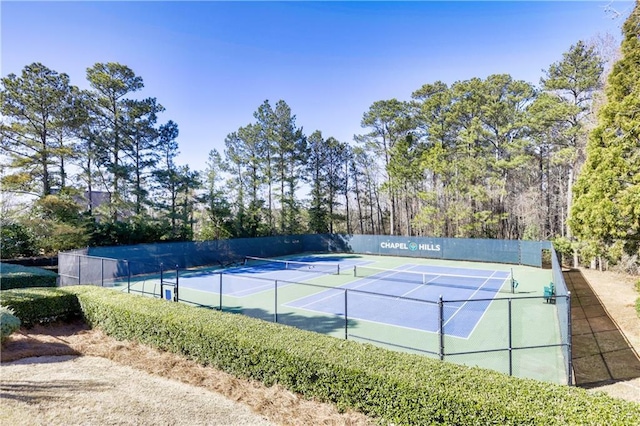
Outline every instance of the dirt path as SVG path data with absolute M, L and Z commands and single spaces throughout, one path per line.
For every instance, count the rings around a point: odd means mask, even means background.
M 46 424 L 51 425 L 96 424 L 151 424 L 196 425 L 213 424 L 236 425 L 265 425 L 270 424 L 293 425 L 368 425 L 374 422 L 359 413 L 339 413 L 333 405 L 306 400 L 279 386 L 267 387 L 257 382 L 239 379 L 213 368 L 205 367 L 179 356 L 134 343 L 117 341 L 98 330 L 90 330 L 82 323 L 35 327 L 12 335 L 2 347 L 0 373 L 2 400 L 0 407 L 0 425 Z
M 581 269 L 581 271 L 601 301 L 607 311 L 623 333 L 631 345 L 635 348 L 636 352 L 640 352 L 640 320 L 637 315 L 635 309 L 635 301 L 640 295 L 634 290 L 634 281 L 639 278 L 612 272 L 601 272 L 588 269 Z
M 203 388 L 156 376 L 98 357 L 57 356 L 51 357 L 26 358 L 0 367 L 2 375 L 2 407 L 0 411 L 0 423 L 4 425 L 62 425 L 85 424 L 211 425 L 273 425 L 265 417 L 253 412 L 245 405 L 236 403 L 215 392 Z
M 635 310 L 635 301 L 639 296 L 634 287 L 634 282 L 638 278 L 627 275 L 611 272 L 601 272 L 588 269 L 580 269 L 580 271 L 587 280 L 609 316 L 617 326 L 634 350 L 637 356 L 640 350 L 640 321 Z M 622 381 L 592 389 L 591 391 L 602 391 L 619 398 L 640 402 L 640 377 L 629 380 Z

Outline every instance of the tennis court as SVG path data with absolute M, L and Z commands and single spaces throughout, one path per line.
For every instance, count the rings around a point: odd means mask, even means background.
M 274 259 L 250 258 L 226 268 L 212 267 L 163 272 L 162 280 L 157 274 L 134 277 L 116 283 L 123 290 L 176 300 L 184 303 L 247 315 L 341 338 L 369 343 L 395 350 L 416 353 L 464 364 L 489 368 L 509 374 L 560 383 L 566 378 L 566 372 L 556 306 L 542 303 L 542 285 L 550 279 L 551 271 L 527 266 L 358 254 L 325 253 L 294 255 Z M 512 294 L 514 278 L 520 284 Z M 180 297 L 168 294 L 177 288 Z
M 301 283 L 321 276 L 344 273 L 352 273 L 353 265 L 367 263 L 332 257 L 304 256 L 302 257 L 292 257 L 285 260 L 247 257 L 244 265 L 222 269 L 218 268 L 181 271 L 179 281 L 180 290 L 187 289 L 240 298 L 250 296 L 273 289 L 274 283 L 279 280 L 281 287 L 291 283 Z M 175 280 L 175 272 L 166 275 L 165 281 Z
M 507 271 L 454 268 L 411 264 L 407 264 L 392 270 L 355 266 L 355 276 L 367 275 L 338 288 L 354 290 L 349 294 L 348 307 L 348 316 L 352 319 L 356 319 L 432 332 L 437 332 L 440 327 L 438 311 L 440 307 L 438 303 L 423 303 L 427 302 L 438 302 L 440 298 L 449 301 L 443 308 L 444 324 L 449 335 L 465 338 L 469 336 L 495 296 L 503 286 L 510 287 L 511 274 Z M 325 291 L 291 302 L 288 306 L 327 314 L 346 315 L 345 309 L 344 296 L 332 290 Z M 468 303 L 471 299 L 477 303 Z
M 553 246 L 547 241 L 471 239 L 374 235 L 306 234 L 197 242 L 182 242 L 110 247 L 95 247 L 58 254 L 60 285 L 88 284 L 115 287 L 122 291 L 250 316 L 307 330 L 396 350 L 431 356 L 447 361 L 493 369 L 511 375 L 559 383 L 572 383 L 570 299 Z M 557 292 L 551 302 L 542 289 L 554 283 Z M 251 255 L 268 261 L 254 260 L 242 264 Z

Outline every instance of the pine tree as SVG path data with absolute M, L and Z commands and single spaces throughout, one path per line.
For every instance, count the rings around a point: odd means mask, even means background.
M 76 155 L 69 141 L 68 133 L 76 124 L 71 109 L 78 91 L 70 82 L 68 75 L 54 71 L 39 63 L 34 63 L 25 67 L 19 77 L 12 73 L 0 80 L 0 114 L 7 119 L 0 126 L 0 146 L 9 159 L 8 168 L 9 173 L 2 180 L 4 189 L 30 193 L 41 197 L 45 197 L 64 187 L 66 174 L 64 159 Z
M 552 140 L 557 152 L 553 160 L 564 168 L 566 186 L 565 194 L 566 198 L 566 211 L 571 211 L 573 200 L 571 189 L 575 183 L 576 174 L 584 160 L 584 152 L 587 136 L 585 124 L 591 111 L 591 105 L 594 93 L 601 89 L 601 76 L 604 70 L 603 62 L 593 47 L 588 47 L 583 41 L 579 41 L 576 45 L 572 45 L 561 61 L 551 64 L 546 73 L 546 78 L 541 79 L 542 88 L 549 94 L 556 97 L 556 103 L 552 107 L 559 125 Z M 566 230 L 566 236 L 571 238 L 571 230 L 567 223 Z

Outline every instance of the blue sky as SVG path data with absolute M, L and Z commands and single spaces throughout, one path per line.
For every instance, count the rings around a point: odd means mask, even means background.
M 37 61 L 56 71 L 70 74 L 72 84 L 88 89 L 85 70 L 97 62 L 121 62 L 144 79 L 145 88 L 132 97 L 155 97 L 166 109 L 159 121 L 174 120 L 179 126 L 180 163 L 203 171 L 209 150 L 216 148 L 222 152 L 226 135 L 253 121 L 253 113 L 266 98 L 274 105 L 281 98 L 288 103 L 307 136 L 316 130 L 345 142 L 366 131 L 359 126 L 362 115 L 377 100 L 396 98 L 404 100 L 424 84 L 440 80 L 448 83 L 498 73 L 510 73 L 513 77 L 537 84 L 545 69 L 573 44 L 607 32 L 619 38 L 621 25 L 633 6 L 633 2 L 614 1 L 528 2 L 138 2 L 15 2 L 1 1 L 1 74 L 20 73 L 24 66 Z M 608 6 L 623 14 L 616 20 L 604 10 Z

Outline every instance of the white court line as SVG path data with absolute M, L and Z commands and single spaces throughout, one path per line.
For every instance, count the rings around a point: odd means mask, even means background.
M 365 282 L 362 284 L 351 288 L 357 288 L 371 284 L 377 281 L 388 281 L 384 278 L 400 273 L 405 272 L 414 272 L 409 269 L 387 269 L 379 272 L 377 275 L 386 274 L 384 276 L 376 278 L 375 276 L 363 277 L 356 277 Z M 423 285 L 418 283 L 412 282 L 408 282 L 408 284 L 417 285 L 415 284 Z M 399 296 L 393 296 L 389 294 L 384 295 L 395 297 Z M 411 265 L 410 268 L 414 268 Z
M 304 284 L 305 280 L 311 279 L 321 275 L 326 275 L 326 273 L 314 272 L 304 272 L 297 276 L 285 279 L 280 279 L 269 277 L 253 277 L 243 274 L 223 274 L 225 275 L 236 278 L 240 281 L 244 280 L 248 281 L 255 286 L 250 288 L 242 289 L 240 291 L 229 293 L 223 293 L 223 295 L 234 297 L 243 297 L 250 296 L 274 289 L 275 282 L 278 282 L 278 288 L 281 288 L 297 284 Z M 265 273 L 271 273 L 282 272 L 282 270 L 270 271 Z M 261 284 L 256 284 L 257 282 Z
M 354 281 L 332 288 L 338 290 L 354 290 L 371 284 L 376 281 L 384 281 L 380 278 L 376 278 L 370 279 L 367 277 L 355 277 L 360 279 L 358 280 Z M 317 299 L 304 305 L 300 306 L 289 305 L 297 301 L 293 301 L 289 302 L 284 306 L 287 306 L 299 308 L 303 308 L 321 301 L 335 297 L 334 295 L 331 295 L 321 299 Z M 359 281 L 362 281 L 362 283 L 358 285 L 351 287 L 346 287 L 351 284 L 351 283 Z M 393 273 L 405 272 L 409 270 L 388 270 L 390 271 L 394 271 Z M 395 297 L 388 294 L 380 294 L 383 296 L 387 296 Z M 324 291 L 332 291 L 332 289 L 327 289 Z M 307 298 L 312 296 L 306 296 L 301 299 Z M 368 262 L 364 263 L 365 265 L 371 262 Z M 396 300 L 399 296 L 395 296 Z M 355 265 L 350 266 L 357 266 L 357 264 L 353 264 Z
M 416 287 L 404 294 L 400 297 L 404 297 L 409 294 L 421 288 L 420 286 L 428 285 L 443 275 L 439 274 L 439 275 L 435 275 L 434 278 L 431 279 L 425 283 L 421 284 L 416 283 Z M 414 265 L 410 267 L 411 268 L 406 270 L 409 272 L 413 272 L 412 269 L 419 265 Z M 423 273 L 423 278 L 424 276 L 425 275 L 432 275 L 431 273 L 419 271 L 415 271 L 418 272 Z
M 289 304 L 292 302 L 290 302 L 284 305 L 292 307 L 305 309 L 308 306 L 316 304 L 335 297 L 338 296 L 342 296 L 344 292 L 340 289 L 336 289 L 335 293 L 322 298 L 314 300 L 304 305 L 298 306 L 293 306 Z M 332 292 L 331 288 L 324 291 L 331 292 Z M 312 297 L 312 295 L 310 296 L 306 296 L 308 297 Z M 337 292 L 340 291 L 340 293 Z
M 467 298 L 467 299 L 455 312 L 443 325 L 443 327 L 447 325 L 460 311 L 471 299 L 475 294 L 477 294 L 488 281 L 493 278 L 494 274 L 499 271 L 494 271 L 482 284 L 477 290 L 472 293 L 470 297 Z
M 408 295 L 413 292 L 417 291 L 417 290 L 421 289 L 421 286 L 427 285 L 429 284 L 438 278 L 442 276 L 443 275 L 437 275 L 432 279 L 423 284 L 414 283 L 416 284 L 414 284 L 416 287 L 409 291 L 401 295 L 400 297 L 404 297 Z
M 287 269 L 262 272 L 257 272 L 262 276 L 256 277 L 243 273 L 242 271 L 256 271 L 250 267 L 243 266 L 238 268 L 232 268 L 240 273 L 226 273 L 221 270 L 216 271 L 211 275 L 216 275 L 220 274 L 229 277 L 237 278 L 239 280 L 265 282 L 265 284 L 260 284 L 253 287 L 230 293 L 225 293 L 223 284 L 223 295 L 226 296 L 242 298 L 243 297 L 251 296 L 273 290 L 275 281 L 278 281 L 278 288 L 281 288 L 294 285 L 304 285 L 307 280 L 314 279 L 320 276 L 327 275 L 336 275 L 334 274 L 329 274 L 325 272 L 315 271 L 300 272 L 299 275 L 284 279 L 264 275 L 273 274 L 277 275 L 283 271 L 296 271 Z M 372 263 L 369 261 L 359 261 L 345 265 L 346 269 L 355 265 L 366 265 Z M 216 291 L 201 290 L 200 291 L 218 294 L 220 289 L 216 287 Z

